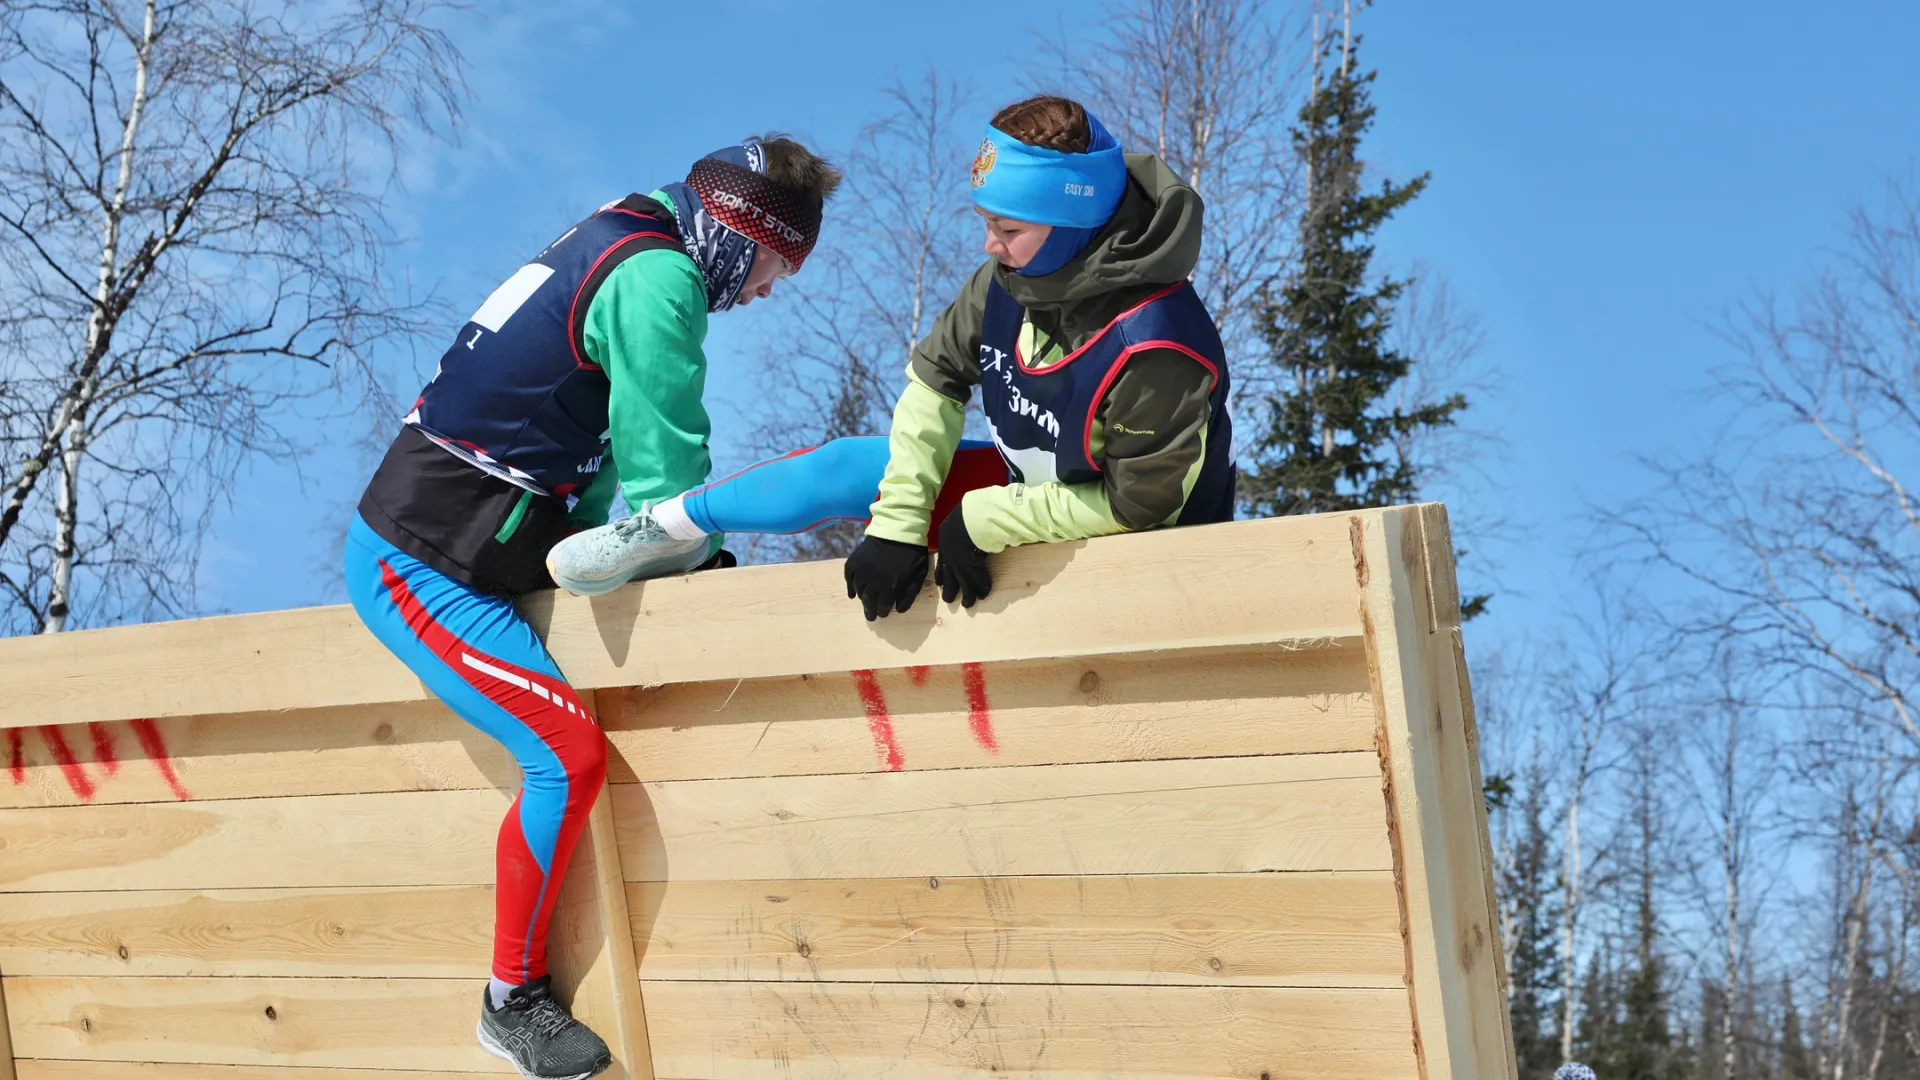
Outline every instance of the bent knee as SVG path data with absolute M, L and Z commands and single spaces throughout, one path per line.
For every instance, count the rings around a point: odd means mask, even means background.
M 587 724 L 588 730 L 579 736 L 577 745 L 562 759 L 570 782 L 585 782 L 596 788 L 606 773 L 608 759 L 607 740 L 597 725 Z

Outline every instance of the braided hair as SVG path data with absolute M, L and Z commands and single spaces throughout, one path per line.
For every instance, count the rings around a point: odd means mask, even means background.
M 1049 95 L 1039 95 L 1005 106 L 991 119 L 992 126 L 1030 146 L 1072 153 L 1086 153 L 1092 144 L 1092 133 L 1086 109 L 1079 103 L 1067 98 Z

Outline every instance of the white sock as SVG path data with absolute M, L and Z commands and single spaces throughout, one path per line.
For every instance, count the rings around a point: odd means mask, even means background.
M 683 540 L 695 540 L 709 535 L 691 520 L 684 507 L 684 494 L 653 504 L 651 511 L 654 520 L 673 538 Z
M 504 1007 L 508 996 L 517 984 L 509 984 L 495 977 L 489 977 L 489 999 L 495 1011 Z

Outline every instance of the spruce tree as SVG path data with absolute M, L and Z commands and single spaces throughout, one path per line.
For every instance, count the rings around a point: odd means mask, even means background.
M 1601 1075 L 1619 1080 L 1677 1080 L 1687 1074 L 1671 1026 L 1667 970 L 1660 947 L 1661 929 L 1655 894 L 1662 871 L 1661 852 L 1668 818 L 1660 796 L 1661 762 L 1658 753 L 1644 743 L 1634 757 L 1634 781 L 1629 809 L 1630 843 L 1625 852 L 1634 903 L 1630 965 L 1617 972 L 1613 996 L 1614 1020 L 1605 1040 L 1594 1045 L 1587 1061 Z
M 1462 394 L 1406 409 L 1384 407 L 1383 398 L 1409 371 L 1411 360 L 1387 344 L 1395 304 L 1409 282 L 1370 274 L 1374 234 L 1393 214 L 1419 195 L 1430 178 L 1425 173 L 1401 185 L 1384 179 L 1375 190 L 1364 190 L 1360 144 L 1376 113 L 1369 95 L 1375 72 L 1358 73 L 1355 60 L 1360 38 L 1348 31 L 1316 41 L 1316 83 L 1293 131 L 1293 142 L 1308 170 L 1308 200 L 1300 224 L 1298 273 L 1264 304 L 1258 323 L 1284 387 L 1269 397 L 1267 427 L 1252 439 L 1252 459 L 1242 477 L 1241 496 L 1251 514 L 1270 515 L 1339 511 L 1409 502 L 1418 497 L 1417 468 L 1397 450 L 1406 437 L 1422 429 L 1452 424 L 1466 403 Z
M 1567 961 L 1558 954 L 1555 866 L 1558 862 L 1544 781 L 1535 770 L 1526 783 L 1518 808 L 1518 829 L 1509 864 L 1503 868 L 1501 887 L 1511 903 L 1510 922 L 1503 929 L 1509 947 L 1509 1016 L 1519 1065 L 1523 1075 L 1548 1075 L 1560 1064 L 1556 1023 L 1560 964 Z

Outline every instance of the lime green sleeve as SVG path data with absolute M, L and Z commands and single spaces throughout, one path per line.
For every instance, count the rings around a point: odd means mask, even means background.
M 880 484 L 879 497 L 872 506 L 867 535 L 909 544 L 926 545 L 934 502 L 947 476 L 960 441 L 965 419 L 965 406 L 928 387 L 910 369 L 908 385 L 896 404 L 889 436 L 889 460 Z
M 1044 542 L 1063 542 L 1129 531 L 1114 516 L 1105 482 L 1098 480 L 1081 483 L 1014 484 L 973 490 L 962 498 L 961 508 L 969 536 L 980 549 L 992 554 L 1017 545 Z
M 1177 521 L 1204 464 L 1213 374 L 1181 352 L 1155 349 L 1132 359 L 1101 403 L 1090 436 L 1090 455 L 1104 466 L 1104 478 L 1079 484 L 1049 483 L 995 487 L 968 493 L 961 502 L 968 533 L 981 550 L 991 552 L 1026 543 L 1069 541 L 1169 524 Z
M 605 370 L 610 381 L 609 424 L 611 454 L 625 499 L 631 507 L 680 494 L 704 482 L 710 470 L 710 421 L 702 400 L 707 366 L 703 348 L 708 323 L 704 282 L 693 262 L 678 250 L 658 249 L 640 252 L 621 263 L 604 281 L 588 307 L 583 334 L 587 356 Z
M 610 458 L 603 461 L 600 468 L 586 489 L 582 491 L 568 517 L 569 523 L 577 528 L 594 528 L 607 522 L 614 493 L 619 484 L 619 474 L 617 466 Z
M 961 507 L 970 537 L 981 550 L 992 553 L 1023 544 L 1042 542 L 1062 542 L 1133 531 L 1113 506 L 1115 470 L 1111 461 L 1107 479 L 1074 484 L 1054 482 L 1033 485 L 1017 484 L 974 490 L 963 497 Z M 1179 503 L 1160 524 L 1173 524 L 1200 473 L 1202 462 L 1197 455 L 1178 480 Z M 1096 449 L 1103 440 L 1097 428 L 1093 439 Z M 1204 445 L 1205 424 L 1200 425 L 1198 441 Z

